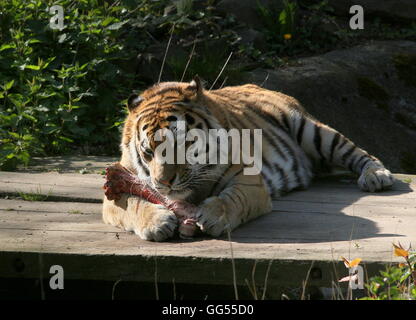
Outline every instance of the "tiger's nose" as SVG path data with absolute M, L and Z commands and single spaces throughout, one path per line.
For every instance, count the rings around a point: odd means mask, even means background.
M 170 187 L 173 183 L 175 178 L 175 175 L 173 175 L 171 179 L 160 179 L 158 182 L 163 185 L 166 186 Z

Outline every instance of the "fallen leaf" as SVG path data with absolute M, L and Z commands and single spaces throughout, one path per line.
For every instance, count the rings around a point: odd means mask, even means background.
M 359 264 L 362 260 L 361 258 L 357 258 L 351 261 L 350 261 L 347 259 L 341 256 L 341 258 L 343 261 L 345 266 L 349 269 L 359 265 Z
M 349 260 L 348 260 L 345 258 L 341 256 L 342 261 L 343 259 L 344 264 L 348 270 L 350 268 L 350 264 Z
M 397 246 L 398 245 L 393 244 L 394 248 L 394 254 L 397 256 L 399 256 L 407 258 L 409 254 L 409 252 L 407 250 L 403 249 L 401 245 Z
M 356 266 L 360 264 L 359 263 L 363 260 L 361 258 L 358 258 L 354 259 L 354 260 L 350 262 L 350 266 L 351 268 Z
M 348 280 L 348 282 L 352 281 L 350 282 L 357 280 L 358 276 L 358 274 L 354 274 L 354 275 L 344 277 L 341 279 L 337 281 L 340 282 L 347 282 Z

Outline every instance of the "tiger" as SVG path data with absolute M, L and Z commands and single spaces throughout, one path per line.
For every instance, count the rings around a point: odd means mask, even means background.
M 342 167 L 358 175 L 358 187 L 364 191 L 375 192 L 390 188 L 395 180 L 379 159 L 359 147 L 341 133 L 317 120 L 305 110 L 298 100 L 293 97 L 252 84 L 225 87 L 214 90 L 205 89 L 201 80 L 197 77 L 190 82 L 163 82 L 155 84 L 140 95 L 134 93 L 127 100 L 128 113 L 122 131 L 120 163 L 164 196 L 171 200 L 185 200 L 198 206 L 196 216 L 197 226 L 202 234 L 213 237 L 220 237 L 245 223 L 271 211 L 272 201 L 293 190 L 306 189 L 310 184 L 318 167 Z M 174 131 L 179 121 L 185 122 L 187 131 L 196 128 L 207 132 L 211 129 L 262 129 L 261 170 L 256 174 L 244 174 L 245 163 L 192 164 L 188 163 L 169 164 L 158 161 L 155 150 L 162 142 L 155 139 L 156 130 L 166 128 Z M 160 205 L 151 203 L 134 195 L 123 194 L 120 200 L 107 200 L 104 196 L 103 209 L 103 219 L 105 223 L 133 232 L 142 239 L 159 242 L 174 238 L 178 229 L 178 218 L 171 211 Z

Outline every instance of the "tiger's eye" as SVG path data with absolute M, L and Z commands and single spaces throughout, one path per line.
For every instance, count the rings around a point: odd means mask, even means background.
M 148 148 L 147 148 L 142 145 L 141 147 L 141 151 L 143 152 L 145 160 L 148 161 L 149 161 L 153 158 L 154 154 L 152 149 Z

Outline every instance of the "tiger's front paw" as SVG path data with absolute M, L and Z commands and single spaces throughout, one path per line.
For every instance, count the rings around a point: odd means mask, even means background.
M 178 226 L 178 220 L 174 214 L 168 210 L 161 208 L 146 216 L 146 217 L 134 231 L 141 239 L 146 240 L 155 241 L 159 242 L 167 240 L 173 236 Z
M 225 207 L 222 199 L 215 196 L 207 199 L 203 202 L 200 208 L 196 214 L 197 226 L 200 228 L 202 232 L 206 233 L 214 237 L 217 237 L 224 233 L 229 227 L 229 224 L 226 217 L 225 212 Z
M 389 188 L 393 185 L 394 181 L 394 177 L 392 175 L 390 171 L 383 167 L 368 166 L 370 167 L 364 169 L 360 177 L 359 176 L 358 184 L 360 188 L 364 191 L 374 192 Z

